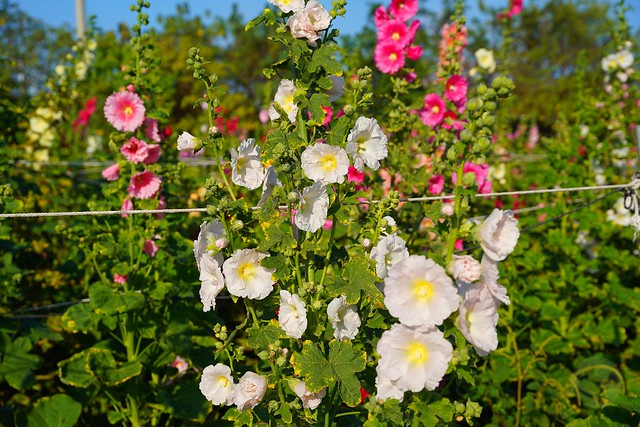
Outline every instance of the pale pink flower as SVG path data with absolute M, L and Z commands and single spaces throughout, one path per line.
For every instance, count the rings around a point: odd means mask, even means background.
M 148 155 L 148 146 L 145 142 L 138 139 L 132 136 L 121 148 L 121 152 L 127 160 L 135 164 L 139 163 L 144 162 Z
M 439 194 L 443 191 L 444 187 L 444 178 L 441 174 L 437 174 L 432 176 L 429 180 L 428 192 L 435 195 Z
M 400 70 L 405 64 L 405 54 L 402 46 L 390 40 L 386 41 L 382 41 L 377 44 L 374 53 L 374 58 L 376 65 L 381 72 L 388 74 L 394 74 Z
M 433 128 L 439 125 L 443 121 L 446 110 L 446 105 L 444 100 L 438 95 L 433 93 L 425 96 L 424 103 L 424 108 L 420 112 L 420 119 L 424 124 Z
M 317 33 L 312 23 L 309 18 L 306 14 L 302 12 L 298 12 L 291 16 L 287 22 L 287 26 L 290 28 L 291 34 L 294 38 L 306 38 L 308 43 L 314 45 L 316 41 L 320 38 Z
M 121 208 L 122 211 L 130 211 L 134 209 L 132 201 L 128 198 L 125 198 L 123 201 Z M 128 214 L 123 214 L 120 216 L 124 217 L 128 217 Z
M 146 254 L 151 257 L 155 257 L 159 249 L 158 245 L 151 239 L 147 239 L 144 244 L 143 249 Z
M 415 16 L 418 10 L 418 0 L 392 0 L 389 9 L 389 13 L 396 18 L 403 21 L 407 21 L 414 16 Z
M 119 171 L 120 173 L 119 165 L 116 163 L 106 168 L 102 171 L 102 175 L 105 180 L 110 181 L 114 181 L 118 179 L 119 177 Z
M 172 363 L 169 365 L 177 369 L 178 373 L 178 375 L 182 375 L 186 372 L 189 367 L 189 365 L 187 361 L 183 358 L 177 355 L 176 356 L 176 357 Z
M 463 76 L 459 75 L 452 75 L 448 80 L 445 85 L 445 97 L 449 100 L 455 103 L 458 103 L 466 99 L 468 86 L 467 81 Z
M 243 411 L 247 409 L 253 408 L 261 402 L 267 388 L 268 382 L 267 378 L 249 371 L 244 374 L 240 379 L 236 387 L 235 386 L 233 401 L 236 405 L 239 411 Z
M 128 195 L 133 198 L 146 199 L 153 197 L 158 191 L 162 182 L 161 178 L 149 171 L 145 170 L 145 171 L 137 173 L 131 177 L 130 184 L 128 188 Z
M 453 259 L 449 266 L 449 269 L 455 279 L 468 283 L 472 283 L 480 279 L 481 273 L 481 266 L 479 261 L 468 255 L 461 256 L 457 255 L 453 255 Z
M 114 283 L 125 284 L 127 280 L 127 275 L 121 275 L 117 273 L 115 273 L 113 279 Z
M 158 161 L 161 154 L 161 149 L 159 144 L 148 144 L 147 147 L 147 157 L 142 161 L 146 164 L 152 164 L 157 162 Z
M 145 117 L 145 108 L 142 99 L 135 93 L 127 91 L 115 92 L 107 98 L 104 107 L 104 113 L 108 122 L 118 130 L 124 132 L 132 132 L 142 125 Z
M 158 124 L 157 120 L 149 118 L 147 118 L 145 122 L 145 137 L 154 142 L 160 142 L 162 138 L 159 131 Z

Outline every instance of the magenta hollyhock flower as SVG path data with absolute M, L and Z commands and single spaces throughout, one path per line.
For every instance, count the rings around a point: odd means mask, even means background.
M 486 194 L 491 192 L 492 188 L 492 182 L 488 180 L 489 169 L 489 165 L 485 163 L 485 164 L 480 165 L 470 162 L 466 162 L 463 169 L 463 173 L 474 173 L 476 177 L 476 182 L 478 186 L 478 194 Z M 457 174 L 453 172 L 452 180 L 455 185 L 457 182 Z
M 415 16 L 418 10 L 418 0 L 392 0 L 389 9 L 389 13 L 396 18 L 403 21 L 407 21 L 414 16 Z
M 106 168 L 102 171 L 102 175 L 105 180 L 110 181 L 114 181 L 118 179 L 119 177 L 119 165 L 116 163 Z
M 121 152 L 127 160 L 135 164 L 139 163 L 144 162 L 148 155 L 148 146 L 145 142 L 138 139 L 132 136 L 121 148 Z
M 440 194 L 443 191 L 444 187 L 444 183 L 445 181 L 443 176 L 439 174 L 434 174 L 429 180 L 428 192 L 431 194 L 436 195 Z
M 374 54 L 374 58 L 376 65 L 381 72 L 388 74 L 394 74 L 404 66 L 405 62 L 405 54 L 402 46 L 395 43 L 392 41 L 388 40 L 386 41 L 382 41 L 377 44 Z
M 125 198 L 123 201 L 121 208 L 121 211 L 130 211 L 134 209 L 132 201 L 128 198 Z M 124 217 L 128 217 L 130 215 L 128 214 L 123 214 L 120 216 Z
M 386 10 L 383 6 L 380 6 L 375 10 L 374 15 L 374 22 L 377 28 L 379 28 L 391 19 L 388 14 Z
M 424 107 L 420 112 L 420 118 L 424 124 L 433 128 L 440 124 L 443 121 L 446 110 L 446 105 L 444 100 L 438 95 L 433 93 L 425 96 L 425 103 Z
M 325 230 L 331 230 L 333 226 L 333 220 L 329 218 L 327 218 L 324 223 L 322 227 Z
M 408 44 L 412 44 L 416 36 L 417 32 L 421 25 L 421 22 L 418 20 L 414 20 L 410 25 L 408 31 Z
M 145 122 L 145 137 L 154 142 L 161 142 L 162 137 L 159 131 L 158 124 L 157 120 L 149 118 L 147 118 Z
M 407 48 L 406 53 L 408 58 L 413 61 L 417 61 L 422 55 L 423 54 L 423 50 L 422 46 L 416 45 L 412 45 Z
M 121 91 L 112 94 L 106 100 L 104 107 L 104 113 L 108 122 L 118 130 L 124 132 L 130 132 L 134 131 L 141 126 L 145 118 L 145 108 L 142 99 L 135 93 L 127 91 Z
M 461 239 L 457 239 L 454 245 L 454 249 L 458 251 L 460 251 L 464 249 L 463 241 Z
M 146 164 L 150 164 L 155 163 L 158 161 L 161 154 L 161 148 L 159 144 L 151 144 L 147 145 L 147 155 L 145 159 L 142 161 Z
M 161 178 L 146 169 L 145 171 L 137 173 L 131 177 L 130 184 L 128 188 L 128 195 L 133 198 L 142 199 L 147 199 L 153 197 L 158 191 L 162 182 Z
M 348 169 L 347 176 L 348 182 L 361 183 L 363 182 L 365 174 L 362 172 L 358 171 L 355 167 L 350 165 Z
M 511 18 L 516 15 L 521 13 L 523 6 L 523 0 L 512 0 L 511 3 L 510 9 L 509 11 L 505 13 L 501 13 L 497 14 L 498 19 L 505 18 Z
M 453 75 L 447 80 L 445 87 L 445 98 L 455 103 L 461 102 L 466 99 L 468 86 L 467 81 L 463 76 L 459 75 Z
M 443 129 L 459 131 L 464 128 L 464 121 L 458 120 L 458 116 L 452 111 L 446 111 L 443 120 L 442 125 Z
M 389 41 L 399 45 L 402 49 L 409 44 L 409 30 L 404 22 L 397 19 L 392 19 L 381 25 L 378 29 L 377 37 L 379 41 Z
M 115 283 L 124 284 L 126 283 L 128 277 L 126 276 L 128 275 L 122 275 L 115 273 L 114 276 L 113 280 Z
M 158 245 L 151 239 L 147 239 L 144 244 L 143 249 L 146 254 L 150 257 L 155 257 L 159 249 Z

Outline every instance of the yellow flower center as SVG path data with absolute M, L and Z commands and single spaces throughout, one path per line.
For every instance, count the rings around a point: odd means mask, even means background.
M 400 34 L 398 32 L 394 32 L 392 35 L 392 39 L 396 40 L 396 41 L 400 39 Z
M 389 60 L 392 61 L 396 61 L 397 59 L 397 54 L 393 53 L 392 52 L 389 56 Z
M 413 293 L 414 297 L 418 299 L 421 303 L 428 302 L 433 298 L 434 292 L 434 285 L 430 282 L 423 279 L 419 279 L 413 282 Z
M 337 160 L 334 154 L 326 154 L 321 158 L 319 163 L 320 163 L 321 168 L 324 172 L 328 172 L 333 170 L 336 168 L 337 164 Z
M 432 113 L 436 114 L 439 113 L 440 109 L 438 106 L 433 106 L 431 110 L 432 112 Z
M 365 147 L 364 145 L 367 141 L 366 137 L 362 135 L 356 138 L 356 143 L 357 143 L 360 150 L 361 151 L 365 151 Z
M 422 365 L 426 363 L 429 358 L 429 352 L 425 345 L 417 341 L 410 344 L 406 349 L 406 356 L 409 363 L 417 365 Z
M 123 113 L 127 116 L 131 116 L 133 113 L 133 108 L 130 106 L 126 106 L 125 108 L 124 106 Z
M 255 264 L 250 262 L 246 262 L 241 264 L 238 268 L 237 273 L 239 278 L 244 281 L 252 280 L 255 276 L 257 271 Z
M 227 377 L 223 376 L 219 376 L 218 379 L 219 382 L 224 388 L 228 387 L 228 386 L 230 382 Z
M 247 157 L 238 157 L 236 161 L 236 168 L 240 170 L 244 170 L 245 166 L 246 168 Z

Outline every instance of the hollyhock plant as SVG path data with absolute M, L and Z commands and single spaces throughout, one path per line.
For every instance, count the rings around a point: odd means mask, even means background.
M 305 6 L 305 0 L 269 0 L 270 3 L 280 8 L 284 13 L 295 12 L 301 11 Z
M 300 196 L 300 203 L 297 211 L 294 217 L 294 223 L 300 230 L 314 232 L 322 227 L 327 217 L 328 212 L 329 200 L 326 190 L 323 184 L 317 181 L 311 186 L 304 189 Z
M 506 18 L 512 18 L 512 17 L 521 13 L 523 6 L 523 0 L 511 0 L 511 3 L 509 11 L 502 13 L 497 14 L 497 18 L 499 19 Z
M 359 184 L 363 182 L 365 176 L 364 172 L 361 172 L 357 170 L 354 166 L 349 166 L 349 168 L 347 174 L 347 178 L 349 182 L 353 182 L 354 183 Z
M 433 128 L 439 125 L 443 121 L 446 110 L 446 105 L 444 100 L 438 95 L 434 93 L 432 93 L 425 96 L 424 103 L 424 107 L 419 114 L 421 120 L 424 124 Z
M 419 4 L 417 0 L 392 0 L 389 9 L 389 13 L 394 17 L 402 21 L 407 21 L 417 14 Z
M 127 275 L 121 275 L 117 273 L 115 273 L 113 279 L 114 283 L 125 284 L 127 281 Z
M 204 368 L 199 385 L 200 390 L 205 397 L 215 405 L 230 405 L 234 403 L 234 393 L 236 386 L 232 377 L 230 368 L 223 364 L 219 363 L 215 365 L 210 365 Z
M 93 97 L 86 101 L 83 109 L 79 111 L 77 119 L 72 124 L 74 131 L 78 131 L 79 127 L 88 125 L 89 120 L 94 113 L 96 108 L 97 98 Z
M 445 183 L 444 176 L 443 176 L 439 174 L 434 174 L 429 180 L 428 192 L 431 194 L 436 195 L 440 194 L 443 190 L 444 188 L 444 181 Z
M 157 143 L 161 141 L 162 137 L 159 131 L 158 124 L 157 120 L 149 118 L 145 119 L 145 136 L 150 140 Z
M 121 206 L 121 211 L 132 211 L 134 208 L 131 199 L 127 198 L 125 198 Z M 130 215 L 125 213 L 124 213 L 120 216 L 124 217 L 128 217 Z
M 386 158 L 388 153 L 387 148 L 387 137 L 382 130 L 375 118 L 371 118 L 359 117 L 356 121 L 354 128 L 351 130 L 347 138 L 346 152 L 353 157 L 354 166 L 358 171 L 363 172 L 365 165 L 374 170 L 378 169 L 380 165 L 380 161 Z
M 423 47 L 418 45 L 410 45 L 406 50 L 406 52 L 407 58 L 413 61 L 417 61 L 422 56 L 423 52 Z M 410 82 L 413 81 L 412 79 Z
M 145 161 L 148 156 L 148 152 L 149 148 L 145 142 L 134 137 L 131 137 L 121 148 L 121 152 L 127 160 L 135 164 L 141 163 Z
M 327 184 L 332 183 L 342 183 L 348 171 L 349 161 L 346 151 L 342 148 L 322 143 L 309 146 L 305 149 L 301 156 L 301 166 L 307 178 Z
M 459 308 L 459 315 L 456 324 L 463 335 L 480 356 L 486 356 L 497 348 L 498 344 L 497 327 L 498 319 L 497 306 L 491 299 L 481 295 L 480 291 L 473 289 L 469 289 L 465 294 Z
M 213 257 L 217 260 L 220 265 L 223 261 L 222 254 L 218 253 L 225 245 L 227 237 L 223 224 L 217 219 L 210 222 L 205 221 L 201 224 L 199 233 L 197 238 L 194 242 L 194 254 L 199 270 L 201 271 L 200 265 L 202 257 L 206 255 Z
M 403 46 L 396 43 L 392 40 L 385 40 L 377 44 L 374 53 L 374 58 L 377 68 L 384 73 L 389 74 L 395 74 L 405 65 L 405 54 Z
M 408 27 L 403 21 L 396 19 L 392 19 L 387 21 L 378 28 L 377 38 L 378 37 L 378 42 L 387 41 L 393 42 L 403 48 L 409 44 L 412 38 L 411 38 Z
M 488 179 L 490 168 L 489 164 L 484 164 L 480 165 L 470 162 L 466 162 L 463 168 L 463 172 L 466 174 L 469 173 L 474 173 L 478 187 L 478 193 L 482 194 L 486 194 L 491 192 L 492 188 L 492 182 Z M 457 184 L 457 173 L 454 172 L 452 175 L 452 180 L 454 184 Z
M 152 164 L 158 162 L 162 152 L 159 144 L 148 144 L 147 147 L 147 155 L 145 159 L 144 158 L 143 163 L 148 164 Z
M 266 268 L 260 265 L 260 261 L 270 255 L 253 249 L 239 249 L 234 252 L 231 257 L 224 261 L 223 268 L 225 283 L 230 294 L 240 297 L 260 300 L 265 298 L 270 294 L 273 289 L 274 282 L 272 275 L 275 270 Z
M 289 336 L 296 339 L 300 339 L 304 333 L 307 327 L 307 317 L 305 304 L 298 295 L 289 292 L 285 290 L 280 290 L 280 304 L 278 314 L 278 321 L 281 327 L 285 332 Z
M 118 179 L 119 177 L 120 170 L 119 165 L 116 163 L 104 169 L 101 174 L 104 179 L 108 181 L 114 181 Z
M 162 179 L 148 170 L 146 170 L 135 174 L 131 177 L 130 184 L 128 188 L 128 193 L 129 197 L 140 199 L 148 199 L 154 197 L 158 192 L 162 183 Z
M 494 57 L 493 51 L 484 48 L 480 48 L 474 54 L 476 58 L 479 67 L 491 73 L 495 71 L 496 67 L 496 63 Z
M 457 291 L 451 279 L 443 268 L 432 260 L 423 256 L 411 255 L 392 266 L 389 270 L 384 283 L 384 302 L 391 315 L 398 318 L 401 323 L 408 326 L 430 326 L 439 325 L 458 308 L 458 298 Z
M 201 140 L 195 137 L 187 132 L 182 132 L 179 136 L 177 141 L 179 146 L 177 147 L 179 151 L 197 151 L 201 148 L 203 144 Z
M 120 91 L 109 96 L 105 102 L 104 111 L 105 116 L 108 122 L 118 130 L 122 132 L 132 132 L 141 126 L 145 118 L 145 108 L 142 99 L 136 93 L 128 91 Z
M 224 280 L 218 260 L 206 252 L 200 259 L 199 265 L 198 265 L 200 273 L 199 279 L 201 282 L 201 287 L 199 293 L 200 298 L 203 305 L 203 311 L 207 312 L 211 310 L 215 310 L 216 300 L 217 295 L 221 292 L 224 287 Z
M 147 239 L 144 244 L 143 249 L 146 254 L 151 257 L 155 257 L 159 250 L 158 246 L 153 239 Z
M 453 259 L 449 267 L 450 270 L 454 279 L 468 283 L 472 283 L 480 279 L 481 273 L 481 267 L 479 262 L 469 255 L 461 256 L 457 255 L 453 255 Z

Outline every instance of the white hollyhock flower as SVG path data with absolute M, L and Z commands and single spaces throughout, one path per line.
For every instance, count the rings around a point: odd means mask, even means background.
M 234 401 L 234 395 L 235 385 L 232 377 L 230 367 L 219 363 L 215 365 L 210 365 L 204 368 L 199 385 L 200 390 L 205 397 L 215 405 L 231 405 Z
M 308 15 L 303 11 L 296 13 L 287 20 L 287 25 L 290 29 L 292 37 L 300 39 L 306 38 L 309 45 L 314 46 L 316 45 L 316 41 L 320 38 L 315 28 Z
M 492 50 L 488 50 L 484 48 L 480 48 L 475 52 L 475 56 L 479 67 L 486 70 L 491 73 L 495 71 L 496 65 L 493 52 Z
M 361 320 L 357 312 L 357 305 L 348 305 L 346 302 L 346 296 L 342 295 L 330 301 L 327 309 L 327 313 L 334 329 L 334 337 L 339 340 L 346 339 L 353 340 L 356 335 L 361 324 Z
M 390 268 L 398 262 L 409 257 L 409 253 L 403 239 L 394 234 L 383 237 L 379 242 L 376 247 L 371 250 L 370 258 L 376 261 L 376 273 L 379 278 L 384 279 L 388 274 L 388 269 Z
M 210 222 L 205 221 L 201 225 L 198 237 L 194 242 L 194 254 L 198 267 L 199 271 L 202 271 L 200 266 L 203 255 L 207 254 L 215 258 L 218 264 L 222 264 L 223 260 L 222 254 L 218 253 L 220 249 L 216 243 L 222 239 L 226 240 L 226 232 L 223 225 L 219 220 L 216 219 Z
M 306 387 L 306 384 L 302 381 L 298 380 L 294 380 L 294 384 L 292 388 L 295 393 L 301 400 L 304 408 L 313 410 L 317 408 L 320 404 L 322 400 L 326 395 L 326 387 L 316 393 L 310 393 Z
M 295 225 L 301 230 L 314 232 L 321 228 L 327 217 L 329 203 L 329 199 L 324 185 L 320 182 L 316 182 L 309 187 L 305 188 L 300 196 L 300 204 L 294 218 Z
M 309 0 L 305 7 L 303 11 L 307 16 L 313 27 L 315 31 L 322 31 L 327 29 L 330 25 L 332 19 L 330 15 L 321 3 L 316 0 Z
M 246 372 L 240 379 L 234 391 L 233 403 L 235 403 L 239 411 L 253 408 L 259 404 L 264 396 L 267 386 L 267 379 L 264 377 L 252 372 Z
M 422 256 L 413 255 L 400 261 L 390 268 L 384 282 L 384 302 L 390 314 L 398 318 L 402 324 L 410 326 L 428 326 L 439 325 L 458 308 L 459 300 L 457 289 L 453 286 L 453 282 L 444 269 L 433 261 Z
M 270 198 L 273 193 L 274 188 L 282 185 L 278 178 L 276 170 L 273 166 L 269 166 L 266 170 L 262 188 L 262 194 L 257 206 L 260 207 L 266 200 Z
M 484 288 L 492 295 L 494 299 L 508 305 L 510 304 L 510 300 L 507 294 L 506 288 L 498 283 L 499 275 L 498 262 L 491 259 L 486 254 L 482 257 L 481 264 L 481 276 L 479 285 Z
M 258 252 L 254 249 L 241 249 L 235 251 L 230 258 L 225 261 L 223 265 L 223 271 L 228 292 L 235 296 L 261 300 L 265 298 L 272 292 L 274 283 L 272 276 L 275 270 L 266 268 L 259 264 L 261 260 L 269 256 L 267 253 Z
M 496 349 L 498 345 L 497 327 L 498 319 L 497 307 L 498 303 L 489 293 L 480 288 L 469 288 L 465 294 L 459 308 L 459 316 L 456 323 L 466 340 L 473 345 L 478 355 L 485 356 Z
M 376 390 L 376 400 L 381 403 L 388 399 L 396 399 L 402 402 L 404 395 L 406 390 L 402 389 L 398 386 L 396 382 L 391 381 L 382 371 L 381 373 L 380 364 L 376 368 L 377 375 L 375 380 Z
M 202 146 L 202 141 L 187 132 L 182 132 L 179 136 L 177 141 L 179 146 L 177 147 L 179 151 L 195 151 L 199 150 Z
M 617 64 L 621 69 L 625 69 L 629 68 L 633 64 L 634 60 L 633 54 L 630 51 L 626 50 L 622 50 L 614 54 L 615 60 Z
M 374 170 L 378 169 L 380 165 L 379 161 L 387 157 L 387 138 L 377 122 L 375 118 L 358 117 L 354 127 L 350 132 L 347 138 L 346 152 L 353 157 L 354 166 L 359 172 L 363 172 L 365 163 L 370 168 Z
M 513 211 L 503 211 L 498 209 L 494 209 L 490 216 L 484 221 L 479 230 L 480 244 L 486 255 L 495 261 L 502 261 L 513 251 L 517 243 L 520 233 L 517 227 L 518 221 L 514 217 Z
M 336 183 L 343 183 L 349 167 L 349 162 L 347 154 L 342 148 L 322 143 L 318 143 L 307 147 L 301 155 L 302 168 L 305 174 L 309 179 L 322 182 L 323 184 Z
M 280 83 L 275 96 L 275 101 L 278 102 L 283 109 L 287 114 L 287 116 L 291 123 L 295 122 L 298 110 L 298 106 L 295 104 L 294 99 L 296 88 L 294 82 L 284 78 Z M 272 105 L 269 109 L 269 115 L 272 121 L 278 120 L 281 117 Z
M 199 293 L 203 307 L 203 311 L 207 312 L 212 309 L 215 309 L 216 299 L 217 295 L 221 292 L 224 286 L 224 280 L 218 260 L 217 260 L 206 252 L 201 258 L 199 267 L 200 273 L 199 279 L 201 282 L 201 287 Z
M 453 259 L 449 267 L 454 279 L 468 283 L 472 283 L 480 279 L 481 273 L 481 268 L 480 263 L 471 256 L 467 255 L 463 256 L 453 255 Z
M 301 11 L 305 6 L 304 0 L 269 0 L 270 3 L 280 8 L 284 13 L 295 12 Z
M 235 184 L 243 186 L 251 190 L 258 188 L 263 182 L 265 174 L 264 168 L 260 160 L 260 148 L 256 146 L 254 138 L 249 138 L 241 143 L 237 152 L 233 147 L 230 151 L 231 155 L 232 173 L 232 180 Z
M 281 300 L 279 308 L 278 319 L 281 327 L 285 332 L 289 336 L 296 339 L 300 339 L 307 328 L 307 317 L 305 304 L 297 294 L 292 294 L 285 290 L 280 290 L 280 296 Z
M 400 391 L 409 391 L 418 392 L 422 390 L 434 390 L 439 384 L 447 370 L 453 351 L 452 345 L 444 337 L 443 333 L 435 328 L 413 328 L 399 324 L 394 324 L 391 329 L 383 332 L 375 350 L 381 355 L 377 369 L 378 375 L 389 380 Z

